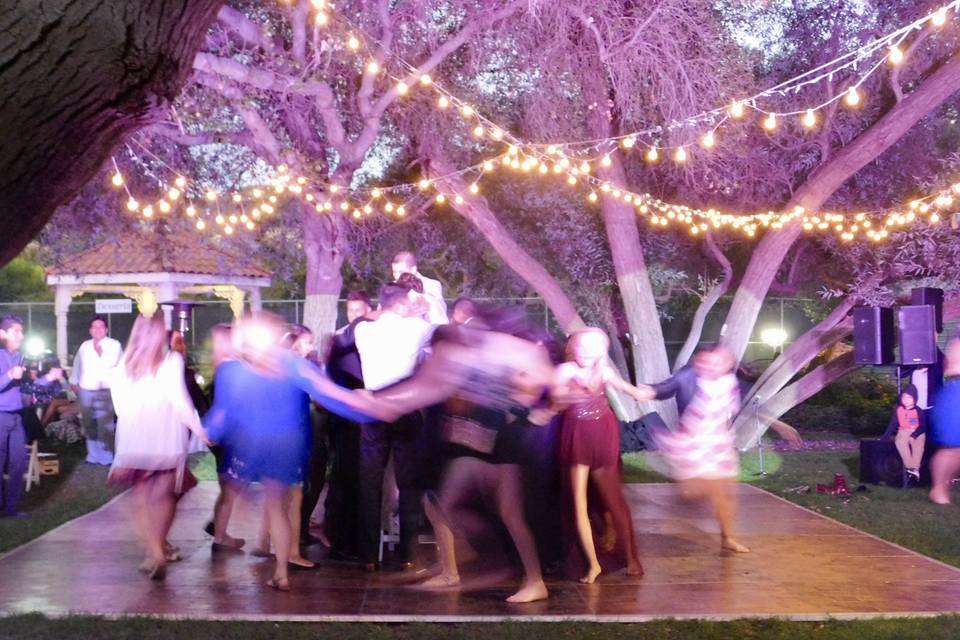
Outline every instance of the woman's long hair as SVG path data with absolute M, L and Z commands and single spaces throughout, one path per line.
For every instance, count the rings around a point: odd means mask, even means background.
M 162 315 L 156 314 L 151 318 L 141 315 L 136 318 L 127 344 L 124 357 L 125 365 L 125 370 L 129 378 L 137 380 L 144 376 L 156 373 L 166 356 L 168 347 L 167 332 Z

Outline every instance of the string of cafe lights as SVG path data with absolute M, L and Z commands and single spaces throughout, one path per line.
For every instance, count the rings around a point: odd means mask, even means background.
M 508 145 L 506 152 L 454 173 L 460 175 L 480 170 L 468 188 L 470 194 L 477 195 L 481 178 L 498 164 L 520 171 L 561 175 L 572 188 L 582 183 L 591 187 L 587 199 L 592 202 L 599 200 L 598 191 L 632 204 L 656 227 L 668 227 L 672 222 L 685 223 L 693 236 L 713 228 L 730 227 L 753 237 L 759 228 L 778 228 L 801 216 L 805 231 L 834 231 L 842 240 L 851 240 L 860 235 L 879 241 L 889 236 L 889 230 L 921 219 L 934 224 L 953 206 L 955 195 L 960 194 L 960 185 L 912 201 L 908 207 L 886 213 L 864 212 L 855 214 L 823 213 L 811 214 L 798 208 L 784 213 L 733 214 L 665 202 L 650 194 L 629 192 L 590 174 L 596 164 L 610 166 L 609 151 L 619 146 L 628 151 L 639 143 L 646 146 L 645 160 L 655 164 L 666 147 L 643 141 L 639 137 L 722 117 L 700 140 L 704 149 L 714 147 L 716 129 L 725 122 L 743 118 L 748 108 L 766 114 L 763 125 L 769 132 L 776 128 L 777 117 L 803 114 L 802 123 L 808 129 L 816 125 L 815 112 L 842 98 L 850 108 L 862 104 L 858 87 L 885 62 L 898 65 L 904 59 L 900 46 L 909 33 L 929 23 L 937 27 L 944 25 L 950 11 L 957 12 L 960 0 L 955 0 L 934 12 L 833 61 L 745 99 L 734 101 L 728 109 L 716 109 L 658 127 L 605 139 L 554 143 L 530 143 L 520 140 L 495 123 L 395 54 L 390 56 L 408 72 L 401 77 L 388 74 L 398 95 L 406 95 L 416 84 L 438 92 L 437 108 L 458 112 L 472 127 L 473 136 Z M 301 196 L 321 213 L 338 209 L 358 220 L 371 215 L 378 200 L 388 193 L 408 191 L 414 186 L 425 192 L 446 176 L 386 187 L 368 187 L 364 204 L 353 204 L 348 200 L 334 201 L 339 189 L 338 185 L 307 185 L 306 178 L 291 178 L 281 165 L 271 185 L 273 202 L 258 202 L 267 189 L 253 188 L 249 215 L 243 209 L 244 195 L 235 191 L 230 197 L 240 210 L 225 217 L 220 208 L 220 194 L 207 191 L 205 199 L 216 206 L 215 222 L 229 235 L 238 223 L 248 230 L 255 229 L 264 212 L 274 213 L 277 194 L 287 192 Z M 796 91 L 850 67 L 885 46 L 888 53 L 845 92 L 814 108 L 787 112 L 766 111 L 758 103 L 759 98 Z M 344 19 L 351 31 L 345 41 L 346 49 L 356 52 L 372 39 Z M 326 11 L 333 5 L 323 0 L 311 0 L 316 10 L 315 23 L 325 27 L 332 21 Z M 144 217 L 150 217 L 157 210 L 166 214 L 172 205 L 161 198 L 156 205 L 143 208 Z M 403 217 L 406 208 L 384 199 L 383 212 Z M 384 66 L 373 55 L 362 73 L 379 74 Z M 175 200 L 186 178 L 178 174 L 166 200 Z M 674 147 L 673 161 L 680 163 L 687 161 L 686 144 Z M 600 156 L 584 155 L 584 145 L 592 145 L 586 152 L 609 149 Z M 134 212 L 136 200 L 128 193 L 128 209 Z M 187 215 L 193 217 L 197 210 L 192 204 L 186 207 Z M 117 168 L 113 183 L 125 184 Z M 447 198 L 439 191 L 434 198 L 441 205 Z M 207 224 L 198 218 L 196 226 L 201 231 Z M 464 195 L 454 194 L 454 200 L 461 204 Z M 364 41 L 354 34 L 364 34 Z
M 874 211 L 849 214 L 822 212 L 809 213 L 799 207 L 787 212 L 766 212 L 747 214 L 732 214 L 666 202 L 650 194 L 624 190 L 591 174 L 598 157 L 579 157 L 570 149 L 586 143 L 601 149 L 596 140 L 556 143 L 530 143 L 520 140 L 442 87 L 401 57 L 393 55 L 394 60 L 408 71 L 403 77 L 391 76 L 398 94 L 405 95 L 415 83 L 432 88 L 440 94 L 436 105 L 442 110 L 454 110 L 473 126 L 473 136 L 508 144 L 508 152 L 502 156 L 503 165 L 515 169 L 542 174 L 562 174 L 570 187 L 586 182 L 590 187 L 588 201 L 599 201 L 598 191 L 632 204 L 656 227 L 666 227 L 674 221 L 686 223 L 691 234 L 696 235 L 713 228 L 730 227 L 752 238 L 760 228 L 780 228 L 797 218 L 802 218 L 804 231 L 831 231 L 846 242 L 861 236 L 877 242 L 886 238 L 892 230 L 920 220 L 934 225 L 947 215 L 955 212 L 955 196 L 960 195 L 960 184 L 913 200 L 901 208 L 883 212 Z M 716 127 L 731 119 L 742 119 L 749 107 L 766 115 L 762 125 L 769 133 L 776 129 L 777 117 L 802 114 L 801 124 L 811 130 L 817 123 L 816 112 L 842 99 L 849 108 L 860 107 L 863 101 L 859 88 L 870 76 L 885 64 L 900 65 L 905 55 L 900 47 L 909 34 L 929 24 L 939 28 L 945 24 L 950 11 L 957 12 L 960 0 L 956 0 L 917 20 L 832 61 L 748 98 L 734 101 L 728 109 L 715 109 L 685 120 L 666 124 L 668 130 L 723 115 L 723 119 L 700 138 L 702 146 L 708 149 L 714 147 Z M 881 50 L 886 53 L 843 93 L 835 96 L 815 107 L 785 112 L 765 110 L 757 102 L 762 97 L 797 92 L 803 87 L 831 77 Z M 598 141 L 611 147 L 633 148 L 643 133 L 663 131 L 663 126 L 641 132 L 634 132 Z M 363 43 L 353 32 L 362 32 L 344 19 L 353 31 L 347 39 L 347 48 L 357 52 Z M 657 144 L 649 144 L 644 158 L 652 164 L 661 160 Z M 688 158 L 685 144 L 674 147 L 673 161 L 683 164 Z M 383 68 L 372 55 L 364 73 L 378 74 Z M 600 166 L 611 166 L 609 151 L 598 158 Z M 475 194 L 478 187 L 475 181 L 469 190 Z M 421 189 L 432 184 L 421 180 Z

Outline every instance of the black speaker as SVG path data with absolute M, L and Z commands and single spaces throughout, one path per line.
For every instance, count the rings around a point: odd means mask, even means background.
M 899 361 L 901 365 L 912 365 L 933 364 L 937 362 L 937 349 L 935 327 L 935 307 L 931 305 L 912 305 L 898 307 L 897 313 L 900 356 Z
M 860 440 L 860 481 L 864 483 L 881 484 L 899 487 L 903 482 L 903 464 L 893 440 L 871 439 Z M 928 438 L 920 468 L 920 485 L 930 485 L 929 459 L 935 451 Z
M 913 288 L 911 291 L 911 305 L 931 305 L 935 307 L 936 332 L 941 334 L 943 330 L 943 312 L 944 290 L 937 288 L 924 287 L 920 288 Z
M 891 308 L 879 307 L 856 307 L 853 313 L 854 325 L 853 329 L 855 362 L 860 365 L 881 365 L 894 362 L 894 331 L 893 312 Z

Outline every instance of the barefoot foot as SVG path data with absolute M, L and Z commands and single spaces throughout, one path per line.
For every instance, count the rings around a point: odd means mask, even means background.
M 524 585 L 518 592 L 505 600 L 510 603 L 527 603 L 547 599 L 548 597 L 548 592 L 543 580 Z
M 582 584 L 593 584 L 601 573 L 601 568 L 598 564 L 597 566 L 591 567 L 586 575 L 580 578 L 579 581 Z
M 721 547 L 724 550 L 731 551 L 737 553 L 750 553 L 750 549 L 734 540 L 733 538 L 722 538 Z
M 458 574 L 451 575 L 445 574 L 439 574 L 428 579 L 419 585 L 420 587 L 430 589 L 440 589 L 458 587 L 460 584 L 460 578 Z
M 627 576 L 635 577 L 644 576 L 644 571 L 642 565 L 639 560 L 629 561 L 626 571 Z

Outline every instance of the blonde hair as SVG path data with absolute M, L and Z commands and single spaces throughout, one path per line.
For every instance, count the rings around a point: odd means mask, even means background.
M 585 327 L 575 331 L 569 336 L 566 347 L 566 358 L 569 360 L 576 360 L 576 351 L 582 340 L 589 336 L 597 336 L 602 338 L 606 346 L 604 350 L 606 354 L 610 347 L 610 341 L 608 336 L 602 329 L 595 327 Z
M 159 313 L 150 318 L 141 315 L 136 318 L 127 344 L 124 357 L 126 374 L 132 379 L 136 380 L 148 375 L 156 373 L 166 356 L 168 348 L 167 331 L 163 318 Z

